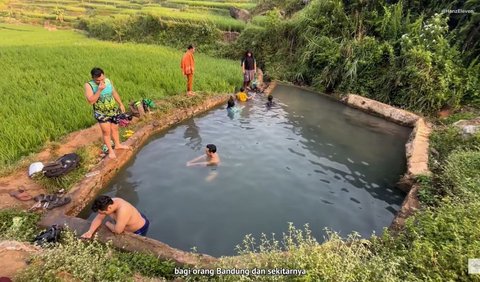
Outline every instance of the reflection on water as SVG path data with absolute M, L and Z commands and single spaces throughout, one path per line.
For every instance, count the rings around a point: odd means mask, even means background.
M 325 226 L 345 235 L 355 230 L 364 236 L 382 232 L 382 228 L 389 225 L 404 196 L 394 185 L 405 170 L 405 144 L 410 130 L 358 111 L 316 94 L 285 86 L 278 86 L 273 93 L 276 106 L 269 109 L 265 106 L 266 98 L 257 96 L 254 101 L 236 104 L 244 107 L 241 112 L 229 118 L 224 107 L 187 121 L 152 139 L 118 175 L 106 189 L 107 194 L 127 199 L 149 216 L 151 223 L 149 236 L 186 251 L 195 246 L 198 251 L 217 256 L 234 254 L 234 246 L 242 241 L 244 235 L 252 234 L 258 238 L 262 232 L 280 234 L 286 231 L 288 221 L 298 226 L 308 223 L 317 239 L 322 240 Z M 222 163 L 218 168 L 186 167 L 185 163 L 202 153 L 207 143 L 216 144 Z

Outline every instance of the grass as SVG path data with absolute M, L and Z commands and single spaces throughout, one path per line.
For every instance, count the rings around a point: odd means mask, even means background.
M 92 109 L 83 96 L 83 84 L 90 79 L 89 73 L 92 67 L 101 66 L 114 84 L 126 106 L 129 101 L 145 97 L 157 99 L 184 92 L 185 82 L 180 70 L 179 64 L 183 51 L 165 47 L 134 44 L 119 44 L 92 40 L 72 31 L 60 30 L 52 32 L 36 27 L 0 24 L 0 56 L 3 68 L 7 71 L 0 78 L 0 113 L 2 120 L 0 127 L 0 167 L 11 165 L 22 157 L 38 151 L 46 142 L 58 140 L 70 132 L 93 125 L 95 121 L 92 116 Z M 201 54 L 200 49 L 196 56 L 196 74 L 194 85 L 195 91 L 224 92 L 233 92 L 234 88 L 242 82 L 236 61 L 210 58 Z
M 147 7 L 141 10 L 148 13 L 153 15 L 160 16 L 167 19 L 183 21 L 192 22 L 209 22 L 215 24 L 219 29 L 224 30 L 229 30 L 240 31 L 244 29 L 246 24 L 244 22 L 236 20 L 232 18 L 218 15 L 217 14 L 203 13 L 190 12 L 188 9 L 184 11 L 162 7 Z
M 45 249 L 33 257 L 32 261 L 29 266 L 15 277 L 15 281 L 59 281 L 61 277 L 61 281 L 133 281 L 133 276 L 137 273 L 147 277 L 168 277 L 172 275 L 174 264 L 168 261 L 162 261 L 151 255 L 132 253 L 123 253 L 115 249 L 109 244 L 104 244 L 96 240 L 90 241 L 78 240 L 72 231 L 64 231 L 62 235 L 61 243 Z
M 98 154 L 99 148 L 96 144 L 92 144 L 81 148 L 76 151 L 80 158 L 80 162 L 78 167 L 67 174 L 66 175 L 54 178 L 49 178 L 42 175 L 37 177 L 35 177 L 35 181 L 39 184 L 49 193 L 55 193 L 63 189 L 67 191 L 74 185 L 80 181 L 85 175 L 98 161 Z

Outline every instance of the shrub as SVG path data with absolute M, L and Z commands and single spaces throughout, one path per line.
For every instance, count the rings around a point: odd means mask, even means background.
M 25 270 L 18 275 L 17 281 L 51 281 L 60 275 L 66 273 L 76 279 L 83 281 L 125 281 L 132 276 L 132 272 L 126 263 L 120 261 L 115 255 L 115 251 L 110 245 L 106 245 L 94 240 L 90 242 L 86 242 L 76 238 L 73 232 L 68 231 L 62 233 L 62 242 L 50 248 L 47 248 L 33 258 L 33 263 Z
M 480 196 L 480 150 L 474 151 L 458 150 L 450 154 L 446 160 L 443 172 L 440 177 L 445 182 L 445 188 L 448 194 L 453 195 L 466 201 L 476 199 Z
M 38 231 L 38 229 L 36 225 L 40 218 L 39 214 L 16 210 L 9 209 L 5 210 L 0 210 L 0 239 L 6 239 L 24 241 L 31 241 L 35 236 Z
M 175 265 L 172 261 L 162 261 L 152 255 L 135 252 L 136 253 L 120 252 L 118 255 L 119 260 L 129 265 L 129 268 L 143 276 L 150 277 L 163 277 L 169 279 L 173 278 L 173 274 Z

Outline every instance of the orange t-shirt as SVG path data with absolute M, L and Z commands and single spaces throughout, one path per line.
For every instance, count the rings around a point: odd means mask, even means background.
M 193 74 L 194 72 L 194 58 L 192 53 L 187 51 L 184 55 L 181 62 L 181 66 L 180 67 L 182 68 L 183 72 L 184 75 Z

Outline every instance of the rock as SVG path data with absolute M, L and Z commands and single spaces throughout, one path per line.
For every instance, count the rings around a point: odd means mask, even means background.
M 480 117 L 479 117 L 469 120 L 460 120 L 454 123 L 453 125 L 461 130 L 463 137 L 468 137 L 474 135 L 479 132 L 480 132 Z
M 251 16 L 249 12 L 246 10 L 233 7 L 230 7 L 229 12 L 230 10 L 230 16 L 236 19 L 245 21 L 246 23 L 249 19 L 250 21 Z

